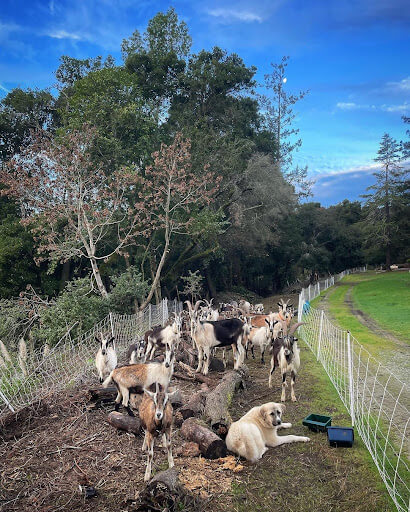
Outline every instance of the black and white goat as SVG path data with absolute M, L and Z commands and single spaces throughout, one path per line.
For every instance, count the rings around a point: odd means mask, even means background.
M 177 348 L 180 340 L 181 335 L 182 323 L 181 318 L 175 314 L 175 318 L 171 325 L 154 327 L 152 330 L 145 332 L 144 339 L 146 343 L 146 357 L 151 360 L 153 359 L 156 349 L 163 348 L 167 346 L 171 348 Z
M 96 341 L 100 343 L 100 347 L 96 355 L 95 363 L 98 373 L 100 381 L 101 383 L 106 378 L 117 365 L 117 356 L 115 348 L 115 339 L 113 335 L 107 336 L 100 332 L 100 336 L 95 336 Z
M 282 321 L 282 334 L 273 341 L 271 363 L 269 378 L 269 387 L 272 388 L 272 375 L 276 367 L 280 367 L 282 378 L 282 389 L 281 400 L 283 403 L 286 399 L 286 395 L 285 391 L 287 386 L 286 379 L 287 373 L 290 372 L 291 376 L 291 399 L 294 403 L 296 399 L 294 388 L 297 373 L 300 366 L 300 351 L 297 345 L 298 340 L 294 335 L 295 331 L 303 324 L 300 322 L 292 325 L 288 332 L 286 323 Z
M 215 321 L 198 321 L 195 325 L 193 334 L 196 346 L 198 350 L 198 366 L 196 371 L 207 375 L 209 370 L 210 354 L 211 349 L 215 347 L 226 347 L 231 345 L 234 353 L 234 368 L 238 369 L 244 361 L 244 348 L 242 344 L 242 340 L 246 329 L 245 324 L 237 318 L 230 319 Z
M 146 362 L 146 344 L 144 338 L 138 338 L 129 348 L 127 354 L 127 359 L 129 364 L 144 363 Z

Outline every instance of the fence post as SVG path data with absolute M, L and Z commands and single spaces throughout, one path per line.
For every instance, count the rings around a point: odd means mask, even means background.
M 152 316 L 151 303 L 149 303 L 148 308 L 149 317 L 148 320 L 148 329 L 151 329 L 152 323 Z
M 318 346 L 317 355 L 317 359 L 319 362 L 321 350 L 321 345 L 323 329 L 323 324 L 324 310 L 321 310 L 320 320 L 319 329 Z
M 309 302 L 311 301 L 311 285 L 309 284 L 308 290 L 308 294 Z
M 115 337 L 114 334 L 113 320 L 112 316 L 112 312 L 110 312 L 109 315 L 110 324 L 111 328 L 111 333 L 113 337 Z
M 354 426 L 355 419 L 354 406 L 354 400 L 353 377 L 353 366 L 352 353 L 351 340 L 350 331 L 347 331 L 347 338 L 348 366 L 349 386 L 350 408 L 350 413 L 352 420 L 352 426 Z
M 13 413 L 15 413 L 15 410 L 11 404 L 7 399 L 4 394 L 0 391 L 0 398 L 4 401 L 6 405 L 10 410 Z

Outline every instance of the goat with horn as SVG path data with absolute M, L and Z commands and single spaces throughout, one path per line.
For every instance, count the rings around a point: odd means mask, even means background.
M 295 331 L 304 323 L 299 322 L 291 326 L 288 333 L 286 322 L 282 322 L 282 334 L 273 341 L 270 373 L 269 378 L 269 387 L 272 388 L 272 375 L 276 367 L 280 367 L 282 378 L 282 391 L 281 400 L 283 403 L 286 399 L 286 389 L 287 385 L 286 381 L 287 373 L 290 372 L 291 376 L 291 399 L 294 403 L 296 399 L 294 388 L 296 376 L 300 366 L 300 351 L 296 344 L 298 340 L 294 335 Z

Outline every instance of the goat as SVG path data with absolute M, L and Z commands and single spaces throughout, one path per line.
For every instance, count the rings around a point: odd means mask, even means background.
M 152 330 L 145 332 L 144 339 L 146 343 L 146 357 L 152 360 L 154 356 L 156 349 L 167 345 L 171 348 L 178 345 L 180 338 L 182 323 L 180 317 L 176 315 L 173 323 L 164 327 L 160 326 L 154 327 Z
M 127 359 L 129 362 L 129 364 L 144 363 L 146 362 L 146 344 L 144 338 L 139 339 L 129 347 L 127 354 Z
M 144 363 L 139 363 L 120 367 L 113 370 L 108 377 L 102 384 L 105 389 L 112 381 L 117 389 L 117 396 L 115 402 L 115 410 L 118 411 L 121 402 L 131 416 L 134 415 L 129 405 L 129 399 L 130 393 L 141 393 L 144 387 L 147 388 L 153 383 L 157 382 L 167 389 L 173 373 L 175 358 L 175 353 L 167 346 L 163 363 L 156 362 Z
M 115 348 L 114 336 L 106 337 L 100 332 L 100 338 L 95 336 L 96 341 L 100 343 L 100 347 L 96 355 L 95 364 L 99 375 L 100 383 L 102 383 L 107 376 L 116 368 L 117 364 L 117 356 Z
M 244 348 L 242 344 L 242 339 L 245 332 L 245 324 L 237 318 L 215 321 L 200 321 L 195 324 L 194 329 L 194 338 L 198 351 L 198 366 L 196 371 L 207 375 L 209 370 L 210 350 L 215 347 L 226 347 L 231 345 L 234 353 L 234 368 L 238 369 L 243 362 Z
M 256 314 L 263 314 L 264 312 L 264 305 L 261 303 L 254 305 L 254 310 Z
M 254 353 L 254 346 L 256 345 L 260 348 L 261 356 L 261 363 L 264 364 L 264 353 L 267 346 L 271 343 L 274 338 L 275 331 L 274 328 L 278 321 L 271 319 L 265 319 L 266 325 L 262 327 L 251 329 L 249 334 L 247 337 L 247 341 L 245 345 L 246 359 L 250 347 L 253 359 L 255 358 Z
M 281 400 L 283 403 L 286 399 L 285 387 L 287 387 L 286 380 L 287 373 L 291 372 L 291 399 L 294 403 L 297 400 L 294 392 L 294 387 L 297 373 L 300 366 L 300 351 L 297 346 L 298 339 L 293 335 L 299 326 L 303 324 L 299 322 L 291 326 L 288 334 L 286 322 L 283 322 L 283 332 L 282 336 L 275 339 L 273 343 L 272 350 L 271 365 L 269 377 L 269 387 L 272 388 L 272 375 L 276 367 L 280 367 L 282 376 L 282 391 Z
M 174 467 L 174 462 L 172 453 L 171 438 L 173 409 L 169 399 L 176 391 L 172 393 L 168 393 L 166 388 L 157 382 L 151 385 L 150 389 L 144 388 L 144 395 L 139 407 L 139 415 L 142 427 L 145 433 L 142 449 L 147 451 L 148 457 L 144 480 L 147 481 L 151 478 L 151 470 L 153 458 L 154 438 L 162 433 L 162 441 L 167 450 L 169 468 Z
M 251 305 L 248 301 L 244 300 L 240 300 L 239 305 L 238 307 L 244 311 L 245 311 L 245 313 L 249 314 L 251 310 Z
M 198 308 L 202 301 L 203 300 L 198 300 L 195 304 L 195 306 L 192 306 L 191 302 L 188 300 L 184 301 L 188 306 L 189 317 L 190 321 L 190 333 L 192 341 L 192 345 L 194 349 L 195 348 L 194 331 L 194 326 L 198 320 L 199 319 L 199 315 Z

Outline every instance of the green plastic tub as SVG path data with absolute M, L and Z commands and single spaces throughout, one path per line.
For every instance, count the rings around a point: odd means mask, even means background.
M 302 421 L 303 425 L 308 427 L 311 430 L 317 432 L 326 432 L 327 428 L 331 425 L 332 417 L 328 416 L 316 414 L 310 414 Z

